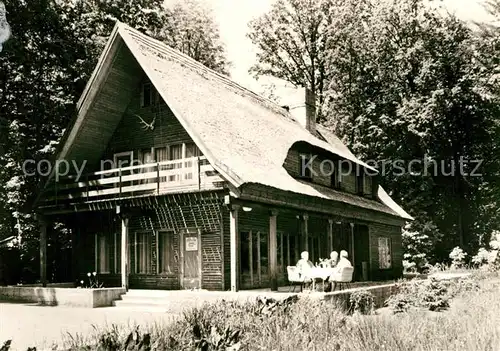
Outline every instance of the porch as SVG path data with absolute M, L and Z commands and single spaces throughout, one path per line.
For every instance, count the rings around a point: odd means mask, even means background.
M 198 191 L 206 191 L 222 189 L 225 182 L 204 156 L 199 156 L 159 162 L 153 162 L 117 168 L 108 169 L 79 176 L 69 176 L 52 179 L 44 190 L 39 208 L 42 210 L 64 205 L 119 199 L 142 196 L 157 195 Z M 134 164 L 131 154 L 126 164 Z M 119 158 L 115 162 L 120 163 Z

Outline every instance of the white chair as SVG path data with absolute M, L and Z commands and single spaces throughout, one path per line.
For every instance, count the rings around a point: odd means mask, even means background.
M 287 266 L 287 273 L 289 284 L 289 291 L 292 291 L 292 285 L 293 287 L 293 291 L 295 291 L 295 286 L 297 286 L 293 283 L 300 283 L 300 289 L 302 292 L 302 288 L 305 281 L 305 277 L 303 275 L 301 276 L 296 266 Z
M 330 276 L 329 280 L 334 286 L 332 289 L 333 292 L 336 288 L 337 284 L 339 285 L 339 290 L 342 290 L 343 286 L 347 286 L 347 288 L 350 288 L 350 284 L 352 281 L 353 274 L 354 268 L 352 267 L 344 267 L 339 270 L 335 272 Z

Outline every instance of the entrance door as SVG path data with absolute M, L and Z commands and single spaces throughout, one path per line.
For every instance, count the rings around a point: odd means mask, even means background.
M 184 289 L 201 288 L 201 239 L 199 230 L 195 229 L 189 229 L 191 230 L 186 230 L 181 234 L 182 242 L 181 240 L 182 245 L 181 252 L 183 253 L 182 262 L 182 271 L 181 276 L 182 286 Z

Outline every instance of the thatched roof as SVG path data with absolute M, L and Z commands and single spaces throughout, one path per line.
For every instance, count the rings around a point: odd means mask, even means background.
M 300 125 L 287 111 L 276 104 L 248 90 L 161 42 L 151 38 L 124 24 L 118 22 L 110 40 L 122 40 L 171 110 L 215 168 L 236 188 L 248 183 L 255 183 L 294 193 L 340 201 L 401 217 L 400 207 L 392 208 L 383 203 L 354 196 L 341 196 L 333 192 L 318 190 L 317 186 L 301 182 L 290 176 L 283 166 L 284 161 L 290 148 L 297 142 L 304 142 L 332 153 L 368 168 L 373 169 L 358 159 L 343 145 L 339 139 L 326 129 L 319 127 L 318 131 L 324 140 L 313 135 Z

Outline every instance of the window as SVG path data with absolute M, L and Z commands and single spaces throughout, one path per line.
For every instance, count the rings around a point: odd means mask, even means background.
M 250 245 L 254 244 L 250 244 L 250 241 L 252 237 L 252 236 L 250 232 L 241 232 L 240 235 L 240 272 L 243 274 L 250 274 L 251 269 L 251 265 L 254 262 L 250 262 Z M 252 259 L 253 261 L 253 256 Z M 253 269 L 252 272 L 253 274 Z
M 121 272 L 121 233 L 117 232 L 115 232 L 114 237 L 114 273 L 118 274 L 119 273 Z
M 193 143 L 189 143 L 185 144 L 185 154 L 186 152 L 185 158 L 189 158 L 202 156 L 202 154 L 199 148 Z M 192 168 L 193 166 L 193 161 L 186 161 L 184 165 L 185 168 Z M 193 179 L 193 173 L 191 172 L 187 172 L 189 173 L 185 173 L 185 178 L 186 180 Z
M 160 148 L 155 148 L 155 161 L 160 163 L 166 161 L 168 161 L 168 158 L 167 147 L 158 147 Z M 167 165 L 164 165 L 160 166 L 160 171 L 164 171 L 167 170 Z M 160 182 L 166 182 L 167 178 L 168 177 L 160 177 Z
M 299 157 L 299 177 L 309 179 L 313 178 L 312 177 L 312 173 L 311 168 L 312 166 L 310 162 L 311 160 L 311 155 L 307 154 L 300 154 Z
M 143 84 L 142 83 L 141 94 L 141 107 L 157 106 L 161 103 L 163 103 L 161 98 L 158 92 L 152 84 L 152 83 L 148 82 Z
M 183 144 L 175 144 L 177 145 L 172 145 L 170 146 L 169 159 L 172 160 L 179 160 L 183 158 Z M 176 181 L 180 181 L 180 174 L 169 175 L 169 181 L 171 182 Z M 178 169 L 182 168 L 182 162 L 177 162 L 170 166 L 170 169 Z
M 378 240 L 379 268 L 382 269 L 389 269 L 392 267 L 391 252 L 391 243 L 390 238 L 386 237 L 379 237 Z
M 141 156 L 141 160 L 140 158 L 141 165 L 149 164 L 154 162 L 153 153 L 151 148 L 147 148 L 149 149 L 143 149 L 140 154 Z M 156 169 L 153 167 L 146 167 L 148 168 L 143 168 L 139 169 L 140 172 L 145 173 L 155 172 Z M 149 183 L 154 183 L 156 179 L 152 178 L 147 178 L 140 181 L 142 184 Z M 137 170 L 136 173 L 138 173 Z
M 117 168 L 121 168 L 128 167 L 132 166 L 133 162 L 133 152 L 131 151 L 126 151 L 128 152 L 123 152 L 114 154 L 114 167 Z
M 331 187 L 334 189 L 340 189 L 341 187 L 341 173 L 339 169 L 340 168 L 334 167 L 333 172 L 331 176 Z
M 365 178 L 363 173 L 356 175 L 356 193 L 360 195 L 363 195 L 364 191 L 364 178 Z
M 151 83 L 145 83 L 142 85 L 141 100 L 141 107 L 147 107 L 152 105 L 153 97 L 153 87 Z
M 105 274 L 111 273 L 110 267 L 111 255 L 110 256 L 112 243 L 108 234 L 102 233 L 97 233 L 96 236 L 96 262 L 97 272 Z
M 174 268 L 176 265 L 176 261 L 174 248 L 173 237 L 174 233 L 171 231 L 158 231 L 158 255 L 159 273 L 165 273 L 170 274 L 174 273 Z
M 186 143 L 185 146 L 186 150 L 186 154 L 185 157 L 188 158 L 202 156 L 201 150 L 193 143 Z
M 373 180 L 371 176 L 366 176 L 365 179 L 365 185 L 364 183 L 365 188 L 364 192 L 370 196 L 373 196 Z
M 151 232 L 135 232 L 135 274 L 147 274 L 151 273 Z

